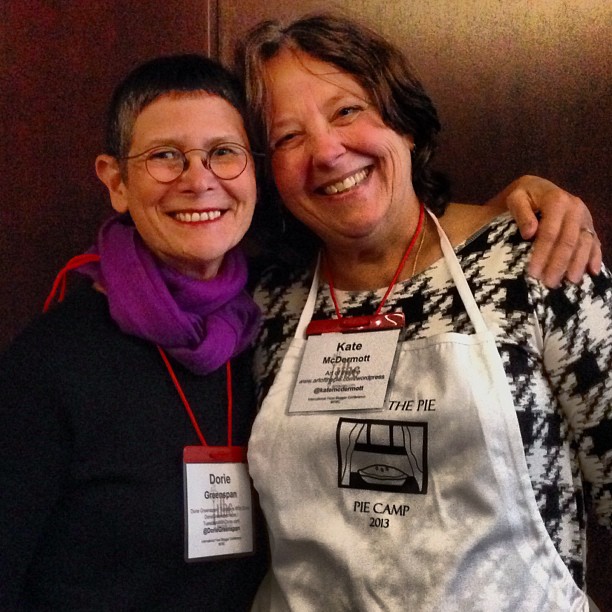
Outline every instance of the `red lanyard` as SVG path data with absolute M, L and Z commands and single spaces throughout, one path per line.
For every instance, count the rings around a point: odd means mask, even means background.
M 65 296 L 66 286 L 66 277 L 68 272 L 86 264 L 100 261 L 100 255 L 89 253 L 74 256 L 60 271 L 56 277 L 51 290 L 45 301 L 43 308 L 43 312 L 47 312 L 59 290 L 57 301 L 62 302 Z M 158 350 L 164 362 L 175 387 L 181 399 L 199 439 L 203 446 L 208 446 L 195 417 L 192 409 L 185 395 L 172 366 L 164 350 L 157 344 Z M 231 368 L 229 360 L 226 364 L 227 389 L 228 407 L 228 447 L 232 447 L 232 424 L 233 402 Z
M 421 202 L 419 217 L 417 227 L 408 245 L 389 286 L 376 311 L 375 316 L 379 315 L 401 272 L 409 256 L 415 245 L 423 226 L 425 211 L 424 206 Z M 336 312 L 337 318 L 341 320 L 342 316 L 336 298 L 331 273 L 327 265 L 326 268 L 326 274 L 329 285 L 330 293 Z
M 157 344 L 158 350 L 165 364 L 170 376 L 179 395 L 195 430 L 203 446 L 208 446 L 195 417 L 192 409 L 184 393 L 172 366 L 164 350 Z M 229 360 L 226 364 L 227 389 L 228 407 L 228 437 L 227 446 L 232 448 L 232 424 L 233 402 L 231 371 L 231 366 Z

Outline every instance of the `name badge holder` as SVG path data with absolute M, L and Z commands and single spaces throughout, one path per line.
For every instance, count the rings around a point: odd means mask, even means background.
M 330 294 L 335 307 L 337 318 L 311 321 L 316 300 L 321 264 L 319 260 L 304 310 L 301 315 L 296 334 L 307 339 L 288 409 L 288 413 L 309 413 L 354 410 L 383 410 L 398 351 L 400 335 L 405 325 L 404 313 L 380 314 L 424 226 L 425 210 L 421 203 L 417 227 L 401 259 L 393 277 L 374 315 L 354 317 L 342 317 L 335 295 L 332 275 L 328 270 L 328 278 Z
M 183 452 L 185 504 L 185 561 L 209 560 L 249 555 L 254 552 L 253 511 L 251 484 L 247 468 L 245 447 L 186 446 Z
M 185 560 L 189 562 L 248 556 L 254 552 L 253 507 L 252 488 L 247 466 L 247 447 L 232 445 L 232 417 L 233 401 L 230 363 L 226 363 L 228 406 L 228 421 L 227 446 L 208 446 L 189 403 L 175 374 L 171 364 L 162 348 L 157 347 L 201 443 L 197 446 L 186 446 L 183 451 L 184 492 Z
M 382 410 L 396 358 L 400 334 L 404 326 L 404 313 L 389 313 L 389 314 L 311 321 L 306 329 L 307 342 L 305 347 L 289 407 L 289 413 L 358 410 Z

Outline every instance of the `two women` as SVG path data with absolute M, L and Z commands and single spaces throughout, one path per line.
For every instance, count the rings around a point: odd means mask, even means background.
M 238 246 L 250 222 L 256 197 L 253 154 L 245 130 L 241 89 L 230 74 L 214 62 L 195 55 L 156 59 L 133 71 L 119 87 L 111 104 L 107 151 L 96 160 L 97 174 L 107 187 L 117 215 L 102 227 L 93 248 L 69 264 L 87 279 L 18 338 L 1 360 L 0 506 L 0 608 L 5 609 L 70 609 L 247 610 L 268 564 L 263 526 L 248 493 L 244 453 L 255 411 L 248 350 L 258 331 L 259 313 L 245 291 L 246 265 Z M 337 233 L 341 238 L 339 255 L 352 256 L 351 244 L 367 244 L 369 259 L 378 246 L 370 231 L 396 224 L 401 236 L 387 245 L 393 251 L 414 231 L 414 203 L 409 183 L 411 135 L 400 135 L 381 122 L 374 107 L 362 113 L 363 93 L 350 78 L 338 84 L 332 77 L 333 97 L 355 90 L 358 98 L 333 117 L 351 131 L 366 114 L 366 130 L 349 146 L 358 148 L 358 162 L 339 173 L 319 166 L 311 187 L 322 202 L 349 199 L 362 187 L 374 186 L 375 200 L 366 194 L 356 212 L 341 202 L 326 219 L 305 197 L 307 173 L 291 130 L 276 122 L 275 129 L 275 174 L 291 211 L 308 210 L 312 223 L 335 248 Z M 266 500 L 275 539 L 278 532 L 275 514 L 295 488 L 295 480 L 284 494 Z M 351 283 L 332 247 L 328 259 L 340 289 Z M 318 506 L 318 493 L 303 506 L 306 516 L 331 520 Z M 430 221 L 415 270 L 432 257 Z M 310 101 L 320 81 L 304 82 L 300 70 L 294 73 Z M 256 460 L 258 487 L 262 471 L 284 469 L 284 461 L 268 465 Z M 401 173 L 405 212 L 395 194 L 394 172 Z M 307 456 L 302 469 L 309 496 L 314 488 Z M 312 564 L 309 552 L 289 550 L 297 563 Z M 327 564 L 324 547 L 316 547 L 315 563 Z M 263 435 L 274 439 L 282 418 Z M 367 517 L 367 500 L 354 511 Z M 330 140 L 332 158 L 342 151 Z M 412 434 L 413 425 L 401 426 L 399 432 Z M 326 602 L 342 602 L 329 592 Z M 269 326 L 262 340 L 270 342 Z M 357 450 L 362 437 L 353 436 Z M 348 484 L 352 470 L 344 471 Z

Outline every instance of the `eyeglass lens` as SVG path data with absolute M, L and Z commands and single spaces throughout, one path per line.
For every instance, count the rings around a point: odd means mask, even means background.
M 150 175 L 159 182 L 165 183 L 174 181 L 188 168 L 189 162 L 186 154 L 197 152 L 204 166 L 220 179 L 229 180 L 236 178 L 244 171 L 248 161 L 247 151 L 238 145 L 231 143 L 223 143 L 211 149 L 208 153 L 204 150 L 196 149 L 184 152 L 174 147 L 159 147 L 150 151 L 146 159 L 146 168 Z

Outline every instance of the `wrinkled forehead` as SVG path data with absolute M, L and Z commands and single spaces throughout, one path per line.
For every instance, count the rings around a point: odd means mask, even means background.
M 265 98 L 265 110 L 268 122 L 272 119 L 280 107 L 289 108 L 294 101 L 298 101 L 305 95 L 311 93 L 318 96 L 330 96 L 348 93 L 369 101 L 370 97 L 355 75 L 350 73 L 334 64 L 320 59 L 303 51 L 290 48 L 283 48 L 274 56 L 266 61 L 264 66 L 263 83 Z
M 187 109 L 194 100 L 217 100 L 216 107 L 220 104 L 227 109 L 228 114 L 236 117 L 236 121 L 242 126 L 244 125 L 244 118 L 240 109 L 224 96 L 220 95 L 216 92 L 212 92 L 205 89 L 195 89 L 191 90 L 172 90 L 162 91 L 152 96 L 134 100 L 131 104 L 124 104 L 119 116 L 122 133 L 123 147 L 129 148 L 134 138 L 136 126 L 141 124 L 143 118 L 150 114 L 153 109 L 169 103 L 180 112 L 181 108 Z M 216 120 L 211 117 L 211 121 Z
M 245 129 L 242 115 L 238 109 L 223 96 L 203 90 L 186 92 L 175 91 L 162 94 L 147 103 L 136 116 L 132 128 L 131 141 L 142 131 L 171 131 L 182 126 L 196 131 L 204 129 L 211 131 L 226 130 L 233 133 L 244 135 Z

